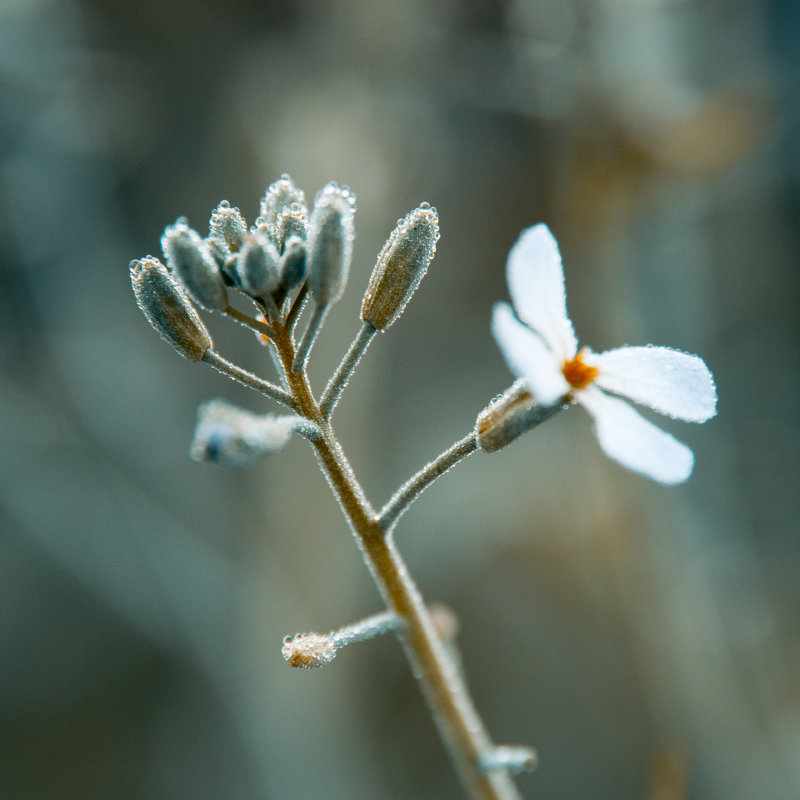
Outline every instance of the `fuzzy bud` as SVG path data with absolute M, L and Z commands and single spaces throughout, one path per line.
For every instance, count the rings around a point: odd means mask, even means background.
M 253 297 L 263 297 L 272 293 L 277 287 L 279 278 L 278 271 L 278 254 L 274 245 L 264 233 L 258 231 L 248 235 L 238 256 L 237 267 L 238 278 L 243 289 Z
M 266 455 L 282 450 L 291 438 L 293 428 L 280 417 L 271 414 L 258 415 L 222 400 L 212 400 L 201 405 L 198 410 L 198 420 L 190 450 L 190 456 L 194 461 L 232 466 L 248 466 Z
M 209 225 L 209 233 L 210 237 L 224 242 L 230 253 L 237 253 L 241 247 L 247 232 L 247 225 L 245 220 L 238 208 L 231 208 L 229 202 L 223 199 L 212 213 Z
M 524 433 L 547 419 L 560 409 L 561 405 L 557 403 L 552 406 L 543 406 L 536 403 L 522 380 L 518 380 L 501 395 L 494 400 L 478 415 L 475 428 L 479 445 L 485 452 L 494 452 L 504 447 Z
M 283 640 L 282 655 L 289 665 L 293 667 L 307 668 L 320 667 L 329 664 L 336 656 L 337 648 L 330 634 L 307 633 L 288 636 Z
M 434 255 L 439 234 L 438 216 L 435 208 L 424 203 L 400 221 L 381 250 L 362 303 L 361 316 L 362 321 L 371 323 L 376 330 L 385 331 L 403 312 L 425 274 Z
M 131 262 L 130 271 L 132 285 L 138 305 L 153 328 L 185 357 L 194 361 L 202 360 L 206 351 L 212 348 L 213 344 L 208 331 L 182 289 L 157 258 L 149 257 Z
M 167 227 L 162 237 L 162 248 L 167 260 L 167 264 L 170 269 L 186 287 L 194 300 L 200 305 L 211 310 L 224 310 L 228 304 L 224 283 L 217 264 L 204 242 L 196 231 L 189 227 L 185 219 L 179 219 L 175 224 Z
M 307 209 L 294 202 L 290 207 L 283 210 L 278 217 L 275 223 L 273 237 L 280 252 L 284 252 L 285 246 L 289 239 L 296 238 L 304 241 L 308 234 L 308 220 Z
M 318 306 L 323 307 L 333 304 L 339 299 L 345 288 L 353 249 L 355 200 L 354 195 L 346 188 L 340 188 L 332 181 L 318 193 L 310 219 L 307 247 L 309 289 Z
M 306 274 L 306 243 L 298 237 L 292 237 L 287 240 L 279 265 L 279 280 L 282 287 L 288 290 L 302 283 Z
M 307 218 L 307 210 L 304 192 L 298 188 L 288 174 L 283 174 L 280 179 L 270 185 L 260 205 L 260 217 L 262 223 L 277 242 L 278 240 L 276 234 L 279 220 L 284 212 L 289 210 L 294 206 L 298 217 Z

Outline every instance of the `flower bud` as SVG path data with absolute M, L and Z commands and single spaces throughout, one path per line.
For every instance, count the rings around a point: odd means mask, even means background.
M 269 186 L 265 195 L 260 204 L 260 214 L 261 222 L 277 242 L 276 236 L 278 221 L 284 212 L 296 205 L 296 213 L 303 218 L 307 218 L 307 210 L 304 192 L 298 188 L 288 174 L 283 174 L 280 179 Z
M 185 219 L 180 219 L 174 224 L 166 228 L 161 240 L 168 267 L 186 287 L 194 300 L 200 305 L 211 310 L 224 310 L 228 304 L 223 280 L 216 262 L 198 233 L 189 227 Z
M 347 280 L 353 247 L 355 199 L 347 188 L 340 188 L 332 181 L 318 193 L 310 219 L 307 247 L 309 289 L 318 306 L 322 307 L 330 305 L 337 301 L 343 292 Z
M 547 419 L 563 407 L 557 403 L 551 406 L 543 406 L 536 403 L 522 380 L 518 380 L 501 395 L 494 400 L 478 415 L 475 428 L 479 445 L 485 452 L 494 452 L 504 447 L 524 433 Z
M 193 361 L 198 361 L 202 359 L 206 351 L 214 347 L 208 331 L 182 289 L 157 258 L 149 257 L 131 262 L 130 270 L 132 286 L 139 306 L 149 322 L 162 337 L 171 344 L 183 355 Z
M 438 215 L 435 209 L 425 203 L 408 214 L 396 227 L 380 252 L 362 303 L 361 316 L 362 321 L 371 323 L 377 330 L 385 331 L 400 316 L 421 282 L 435 253 L 436 243 L 439 237 Z
M 250 295 L 256 297 L 264 297 L 272 293 L 278 285 L 278 254 L 273 244 L 263 232 L 257 231 L 248 235 L 238 256 L 237 263 L 237 274 L 242 288 Z
M 307 237 L 308 231 L 308 220 L 307 211 L 303 205 L 302 209 L 297 203 L 293 203 L 290 207 L 283 210 L 280 214 L 275 224 L 273 238 L 281 254 L 290 238 L 297 238 L 304 241 Z
M 258 415 L 222 400 L 211 400 L 198 407 L 198 420 L 190 450 L 190 456 L 194 461 L 235 466 L 248 466 L 264 456 L 282 450 L 291 438 L 292 428 L 280 417 L 273 415 Z
M 231 208 L 229 202 L 223 199 L 212 213 L 209 225 L 209 236 L 225 243 L 230 253 L 236 253 L 241 247 L 247 232 L 247 224 L 238 208 Z
M 298 237 L 292 237 L 287 240 L 279 265 L 279 281 L 281 286 L 288 290 L 302 283 L 306 273 L 306 243 Z

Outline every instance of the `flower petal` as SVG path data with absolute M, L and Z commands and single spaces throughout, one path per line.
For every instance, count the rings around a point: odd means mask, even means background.
M 601 370 L 596 380 L 597 385 L 614 393 L 623 395 L 639 403 L 646 405 L 660 413 L 691 422 L 703 422 L 715 415 L 717 396 L 712 375 L 700 357 L 664 347 L 647 346 L 643 347 L 623 347 L 592 356 L 590 361 Z
M 627 468 L 638 472 L 656 481 L 666 484 L 675 484 L 685 481 L 692 471 L 694 460 L 692 452 L 688 447 L 645 419 L 625 401 L 605 395 L 597 388 L 590 387 L 576 394 L 578 400 L 594 418 L 596 434 L 601 447 L 607 455 Z
M 564 277 L 560 254 L 555 240 L 546 225 L 538 224 L 525 230 L 510 251 L 507 264 L 507 278 L 510 295 L 519 318 L 542 336 L 563 362 L 573 358 L 577 351 L 577 341 L 572 324 L 567 316 Z
M 561 371 L 559 361 L 541 337 L 519 321 L 508 304 L 499 303 L 494 306 L 492 321 L 492 332 L 511 371 L 518 377 L 523 379 L 538 402 L 547 405 L 555 404 L 570 388 Z

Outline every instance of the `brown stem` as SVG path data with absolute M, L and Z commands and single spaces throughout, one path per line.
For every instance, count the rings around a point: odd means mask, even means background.
M 292 365 L 296 356 L 291 334 L 286 327 L 275 325 L 273 340 L 281 360 L 297 412 L 317 424 L 322 434 L 318 440 L 311 442 L 323 470 L 339 503 L 388 608 L 405 621 L 397 632 L 459 775 L 474 800 L 511 800 L 521 797 L 507 769 L 481 770 L 480 763 L 486 763 L 494 747 L 460 676 L 459 671 L 436 632 L 432 619 L 420 593 L 394 543 L 393 538 L 380 527 L 378 518 L 354 475 L 330 423 L 321 412 L 311 390 L 305 370 L 293 374 Z

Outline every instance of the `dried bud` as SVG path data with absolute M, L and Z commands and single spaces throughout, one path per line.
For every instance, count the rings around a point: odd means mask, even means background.
M 199 361 L 213 345 L 209 332 L 181 288 L 158 259 L 149 256 L 142 259 L 131 262 L 130 269 L 132 286 L 139 306 L 149 322 L 162 337 L 171 344 L 183 355 L 193 361 Z
M 436 243 L 439 237 L 438 215 L 435 208 L 424 203 L 400 221 L 381 250 L 362 303 L 361 320 L 370 323 L 378 330 L 385 330 L 400 316 L 421 282 L 435 253 Z
M 337 301 L 343 292 L 347 280 L 355 234 L 354 229 L 355 198 L 347 188 L 340 188 L 332 181 L 317 194 L 310 220 L 307 247 L 309 289 L 319 307 L 329 306 Z
M 162 237 L 162 248 L 167 259 L 167 264 L 170 269 L 186 287 L 192 297 L 198 304 L 211 310 L 224 310 L 228 304 L 223 280 L 216 262 L 210 253 L 206 245 L 197 232 L 189 227 L 185 219 L 179 219 L 175 224 L 167 227 Z
M 304 193 L 294 183 L 289 174 L 283 174 L 280 179 L 269 186 L 265 195 L 260 204 L 260 214 L 261 222 L 267 229 L 274 239 L 278 241 L 276 234 L 278 222 L 284 211 L 288 210 L 295 206 L 299 217 L 307 218 L 307 210 Z
M 231 254 L 238 252 L 247 233 L 247 224 L 238 208 L 231 208 L 229 202 L 223 199 L 212 213 L 209 225 L 209 237 L 223 241 Z
M 292 435 L 292 427 L 285 422 L 283 418 L 273 415 L 258 415 L 222 400 L 212 400 L 201 405 L 198 410 L 198 420 L 190 450 L 190 456 L 194 461 L 235 466 L 248 466 L 264 456 L 281 450 L 286 446 Z
M 288 636 L 283 640 L 282 655 L 289 665 L 293 667 L 309 668 L 325 666 L 335 658 L 337 650 L 336 646 L 330 634 L 307 633 Z
M 302 283 L 306 273 L 306 245 L 304 241 L 296 237 L 292 237 L 287 240 L 279 265 L 279 281 L 281 286 L 288 290 Z
M 272 293 L 278 285 L 278 263 L 279 257 L 274 245 L 263 232 L 258 231 L 248 235 L 238 256 L 237 265 L 237 272 L 240 284 L 247 293 L 255 297 L 263 297 Z
M 501 395 L 494 400 L 478 415 L 475 428 L 479 445 L 485 452 L 494 452 L 504 447 L 524 433 L 547 419 L 562 408 L 558 403 L 552 406 L 543 406 L 536 403 L 522 380 L 518 380 Z

